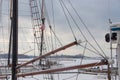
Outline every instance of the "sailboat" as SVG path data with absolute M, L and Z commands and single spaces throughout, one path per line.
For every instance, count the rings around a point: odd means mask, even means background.
M 114 72 L 113 62 L 112 58 L 107 57 L 105 53 L 98 43 L 97 41 L 90 31 L 85 23 L 82 19 L 78 12 L 73 5 L 73 3 L 69 0 L 64 1 L 62 0 L 58 0 L 55 2 L 60 4 L 58 5 L 61 6 L 62 10 L 64 16 L 60 17 L 59 8 L 58 6 L 57 9 L 57 14 L 55 14 L 54 9 L 53 0 L 51 0 L 51 5 L 52 6 L 46 4 L 47 0 L 28 0 L 29 4 L 30 14 L 32 25 L 33 34 L 32 35 L 34 36 L 33 41 L 34 44 L 32 49 L 23 53 L 28 53 L 32 51 L 32 53 L 36 53 L 38 55 L 31 58 L 33 59 L 21 60 L 24 61 L 20 63 L 18 57 L 18 53 L 20 53 L 19 46 L 18 41 L 19 43 L 18 26 L 20 26 L 19 21 L 20 23 L 18 15 L 22 13 L 23 12 L 18 12 L 19 8 L 18 5 L 20 0 L 11 0 L 10 3 L 10 22 L 11 24 L 9 34 L 9 41 L 8 58 L 7 63 L 4 67 L 4 65 L 0 66 L 1 68 L 1 73 L 0 78 L 4 80 L 28 80 L 26 79 L 36 80 L 43 79 L 48 80 L 55 80 L 64 79 L 62 80 L 70 79 L 74 79 L 78 80 L 80 74 L 95 75 L 101 74 L 102 75 L 106 75 L 108 80 L 116 79 L 118 75 L 119 80 L 120 80 L 120 67 L 119 69 L 120 64 L 119 60 L 120 46 L 120 24 L 116 23 L 110 25 L 110 33 L 106 35 L 106 41 L 111 43 L 111 53 L 112 51 L 112 47 L 113 41 L 115 41 L 117 45 L 117 56 L 118 66 Z M 78 50 L 79 54 L 83 54 L 83 58 L 78 58 L 79 62 L 67 63 L 62 57 L 60 62 L 59 60 L 56 56 L 60 54 L 64 54 L 67 52 L 62 52 L 68 50 L 67 54 L 68 53 L 73 54 L 77 52 Z M 56 32 L 58 32 L 56 28 L 55 19 L 55 15 L 57 15 L 58 22 L 59 20 L 61 24 L 57 26 L 63 26 L 62 22 L 63 23 L 64 23 L 63 19 L 65 19 L 68 25 L 65 25 L 63 29 L 59 28 L 58 28 L 63 34 L 59 33 L 63 36 L 66 35 L 64 38 L 65 38 L 67 43 L 63 45 Z M 93 62 L 91 61 L 88 63 L 84 61 L 85 56 L 86 52 L 88 54 L 93 54 L 100 56 L 100 59 L 95 59 Z M 50 20 L 51 20 L 49 16 L 48 11 L 52 12 L 53 21 L 52 19 L 53 24 L 52 25 Z M 70 36 L 68 35 L 70 31 L 66 32 L 67 36 L 64 31 L 68 31 L 65 27 L 65 26 L 69 26 L 69 29 L 71 32 Z M 79 27 L 80 23 L 84 26 L 84 29 Z M 103 66 L 104 64 L 105 69 L 99 69 L 99 67 Z M 68 40 L 66 39 L 71 36 L 74 39 Z M 86 33 L 90 34 L 86 38 Z M 71 15 L 70 10 L 74 11 Z M 22 45 L 21 49 L 22 48 L 26 45 L 20 44 Z M 70 3 L 66 5 L 64 2 Z M 88 39 L 92 39 L 91 43 Z M 6 70 L 3 74 L 2 70 Z M 27 32 L 23 34 L 24 37 Z M 92 59 L 89 57 L 87 57 L 87 59 Z M 82 75 L 85 79 L 87 79 L 85 75 L 85 77 Z M 74 12 L 77 15 L 73 15 Z M 23 39 L 30 37 L 28 36 Z M 48 27 L 50 29 L 47 29 L 47 25 Z M 54 58 L 56 60 L 53 60 L 53 56 Z M 76 18 L 72 17 L 75 16 Z M 48 37 L 44 36 L 47 35 Z M 21 7 L 24 8 L 26 7 Z M 23 20 L 25 19 L 24 17 Z M 77 20 L 78 22 L 75 21 Z M 72 75 L 75 74 L 74 76 Z M 44 76 L 42 77 L 39 76 Z M 51 6 L 51 10 L 50 9 Z

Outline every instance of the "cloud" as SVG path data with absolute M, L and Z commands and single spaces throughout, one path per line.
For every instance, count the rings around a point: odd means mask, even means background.
M 118 0 L 111 0 L 110 2 L 107 0 L 74 0 L 70 0 L 77 11 L 78 13 L 81 17 L 87 26 L 90 31 L 94 36 L 97 41 L 100 42 L 100 43 L 102 47 L 106 47 L 106 46 L 103 45 L 107 44 L 104 42 L 104 36 L 109 29 L 108 30 L 109 26 L 108 21 L 109 17 L 112 18 L 112 21 L 117 21 L 113 18 L 119 17 L 120 11 L 117 9 L 120 7 L 119 2 Z M 60 40 L 63 44 L 64 45 L 70 42 L 74 41 L 74 38 L 70 28 L 67 21 L 60 4 L 59 1 L 60 0 L 53 0 L 54 14 L 55 26 L 55 30 L 56 34 L 59 38 Z M 33 37 L 32 25 L 31 20 L 29 4 L 29 0 L 20 0 L 18 1 L 22 4 L 19 5 L 19 25 L 21 28 L 19 28 L 20 41 L 24 41 L 24 37 L 26 38 L 25 42 L 26 41 L 32 42 L 34 40 Z M 69 11 L 74 18 L 76 22 L 79 26 L 83 32 L 84 34 L 90 42 L 94 45 L 93 40 L 92 41 L 90 35 L 85 29 L 85 28 L 72 8 L 69 3 L 68 0 L 63 0 Z M 75 35 L 77 39 L 81 39 L 83 42 L 84 40 L 80 32 L 76 26 L 74 22 L 71 17 L 67 11 L 66 9 L 65 11 L 69 19 L 71 26 Z M 54 26 L 53 22 L 53 18 L 52 5 L 51 0 L 46 0 L 46 7 L 48 11 L 49 17 L 51 24 L 53 28 Z M 77 51 L 79 54 L 79 49 L 75 48 L 73 52 L 73 49 L 69 50 L 69 51 L 77 54 Z M 8 7 L 3 7 L 3 13 L 7 13 L 8 15 L 7 8 Z M 5 20 L 6 21 L 8 17 L 9 18 L 7 15 L 3 21 L 3 23 L 5 26 L 7 22 L 8 24 L 8 20 L 5 24 Z M 48 33 L 46 33 L 48 37 L 51 37 L 50 32 Z M 48 24 L 47 21 L 46 21 L 46 28 L 48 28 Z M 6 30 L 9 28 L 5 27 L 3 28 Z M 6 3 L 3 4 L 8 4 L 7 0 Z M 47 19 L 48 17 L 46 17 L 46 20 L 48 20 Z M 31 29 L 27 29 L 30 28 L 31 26 Z M 33 45 L 30 46 L 34 47 Z M 23 46 L 22 44 L 21 46 Z M 104 49 L 106 48 L 102 48 Z M 112 5 L 113 4 L 115 5 Z M 109 9 L 111 10 L 108 10 Z M 7 38 L 6 39 L 7 41 Z M 108 48 L 108 45 L 107 47 Z

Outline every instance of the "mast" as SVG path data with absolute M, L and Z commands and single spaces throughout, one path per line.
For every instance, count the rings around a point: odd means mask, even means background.
M 13 11 L 12 16 L 13 14 L 12 18 L 13 28 L 12 28 L 13 30 L 12 39 L 13 37 L 12 41 L 13 39 L 12 46 L 12 80 L 17 80 L 17 69 L 16 68 L 18 60 L 17 61 L 18 55 L 18 0 L 13 0 Z
M 42 34 L 41 32 L 41 39 L 40 52 L 40 57 L 43 53 L 43 46 L 44 34 L 45 23 L 44 10 L 44 0 L 42 0 L 42 4 L 41 15 L 41 22 L 42 20 L 41 30 Z M 39 63 L 40 65 L 41 63 L 41 59 Z
M 10 57 L 12 49 L 11 46 L 12 48 L 12 33 L 13 27 L 12 23 L 13 25 L 12 21 L 12 17 L 13 15 L 12 14 L 13 10 L 12 12 L 13 8 L 13 0 L 11 0 L 10 3 L 10 16 L 11 24 L 10 33 L 9 40 L 9 44 L 8 57 L 8 65 L 10 65 Z

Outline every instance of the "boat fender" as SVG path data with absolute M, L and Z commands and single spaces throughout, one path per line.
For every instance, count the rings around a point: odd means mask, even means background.
M 115 32 L 114 31 L 111 35 L 111 40 L 115 41 L 116 39 L 117 41 L 117 33 Z M 105 36 L 105 40 L 106 42 L 110 42 L 110 34 L 108 32 Z
M 117 33 L 115 31 L 113 34 L 112 32 L 111 39 L 112 40 L 117 40 Z
M 105 40 L 106 42 L 110 42 L 110 34 L 108 32 L 105 36 Z

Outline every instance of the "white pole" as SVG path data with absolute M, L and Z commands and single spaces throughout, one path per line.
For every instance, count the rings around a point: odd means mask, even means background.
M 120 80 L 120 30 L 118 30 L 117 33 L 117 38 L 118 42 L 117 43 L 117 47 L 116 51 L 117 55 L 118 67 L 118 74 L 119 80 Z
M 117 47 L 116 52 L 117 58 L 118 70 L 118 79 L 120 80 L 120 23 L 115 23 L 117 24 L 112 24 L 111 27 L 111 31 L 118 33 L 117 34 L 116 38 L 117 36 L 117 42 L 116 40 L 117 44 Z M 115 42 L 115 44 L 116 44 L 116 43 Z

